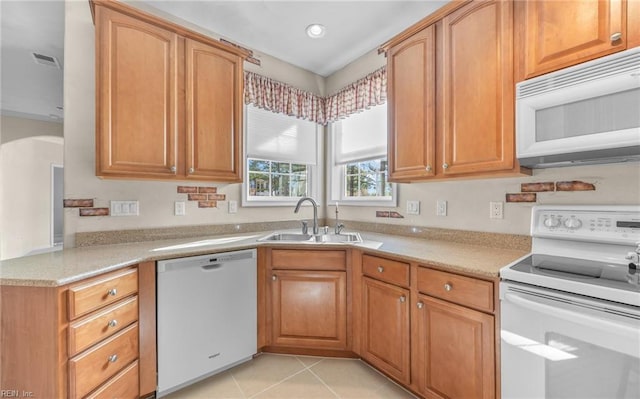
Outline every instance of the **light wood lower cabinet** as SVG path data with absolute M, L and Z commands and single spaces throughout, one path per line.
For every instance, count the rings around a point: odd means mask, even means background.
M 91 278 L 65 286 L 52 287 L 4 286 L 0 289 L 1 323 L 0 335 L 2 349 L 0 383 L 1 389 L 16 389 L 24 396 L 43 398 L 135 398 L 153 393 L 156 387 L 155 300 L 155 262 L 145 262 L 137 265 Z
M 417 369 L 419 391 L 427 397 L 446 398 L 466 398 L 491 399 L 496 397 L 494 320 L 493 316 L 424 295 L 418 295 L 417 309 L 415 321 L 417 325 L 417 335 L 411 352 L 417 357 L 418 371 Z
M 364 276 L 362 291 L 362 320 L 363 330 L 361 356 L 373 365 L 391 375 L 401 382 L 408 385 L 410 381 L 410 330 L 409 307 L 409 290 L 369 278 Z
M 259 347 L 266 347 L 268 351 L 289 351 L 305 349 L 315 351 L 343 352 L 349 349 L 350 341 L 348 335 L 347 306 L 348 285 L 347 258 L 348 250 L 315 250 L 291 249 L 279 247 L 261 249 L 259 263 L 259 281 L 263 281 L 267 289 L 259 291 L 259 327 Z

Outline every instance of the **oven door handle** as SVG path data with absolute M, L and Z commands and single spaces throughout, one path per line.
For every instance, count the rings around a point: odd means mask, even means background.
M 549 300 L 554 302 L 553 305 L 525 298 L 518 294 L 508 292 L 504 294 L 505 300 L 537 312 L 554 316 L 573 322 L 591 327 L 595 327 L 602 330 L 611 332 L 614 331 L 619 335 L 623 335 L 637 338 L 640 326 L 640 322 L 636 321 L 636 326 L 625 323 L 618 322 L 586 313 L 573 310 L 576 306 L 557 301 Z M 617 316 L 621 318 L 624 316 Z

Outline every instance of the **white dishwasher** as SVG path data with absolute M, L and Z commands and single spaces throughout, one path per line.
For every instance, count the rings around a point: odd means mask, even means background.
M 257 352 L 257 278 L 256 249 L 239 251 L 161 261 L 157 262 L 157 333 L 158 377 L 157 396 L 161 397 L 204 378 L 222 371 L 251 358 Z

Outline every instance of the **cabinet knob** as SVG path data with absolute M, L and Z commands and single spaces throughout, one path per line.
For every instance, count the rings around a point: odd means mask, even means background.
M 188 174 L 193 174 L 195 171 L 196 170 L 192 167 L 190 167 L 188 172 L 190 173 Z
M 444 286 L 445 291 L 451 291 L 453 288 L 452 284 L 448 283 L 445 283 Z
M 426 168 L 425 168 L 427 172 L 431 172 L 432 171 L 432 167 L 431 165 L 427 165 Z
M 110 296 L 116 296 L 117 294 L 117 289 L 115 288 L 111 288 L 113 289 L 108 290 L 107 294 Z
M 177 171 L 177 167 L 174 165 L 170 167 L 170 170 L 172 173 L 176 173 Z
M 272 280 L 275 281 L 277 280 L 277 276 L 276 275 L 272 275 Z
M 442 165 L 443 169 L 448 169 L 449 165 L 446 163 L 445 163 Z
M 118 323 L 116 319 L 115 319 L 108 321 L 108 327 L 112 327 L 112 328 L 117 326 Z
M 424 303 L 421 301 L 417 303 L 417 307 L 418 309 L 422 309 L 424 307 Z
M 108 361 L 111 363 L 115 363 L 116 362 L 118 358 L 117 354 L 113 354 L 108 357 Z
M 611 33 L 610 39 L 613 43 L 614 42 L 621 39 L 622 37 L 622 33 L 620 32 L 616 32 L 612 34 Z
M 382 266 L 378 266 L 377 271 L 380 273 L 384 272 L 384 267 Z
M 400 296 L 399 300 L 402 304 L 403 303 L 406 301 L 406 297 L 407 296 L 404 295 Z

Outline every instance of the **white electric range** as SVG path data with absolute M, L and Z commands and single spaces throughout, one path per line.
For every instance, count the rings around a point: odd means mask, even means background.
M 501 302 L 501 375 L 502 398 L 640 398 L 640 206 L 537 206 L 532 209 L 532 253 L 501 270 L 500 296 Z

